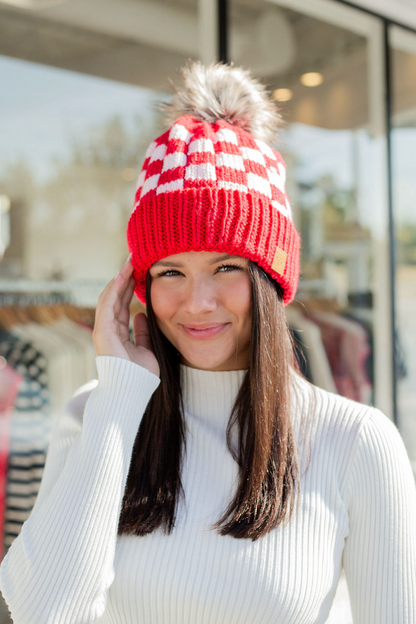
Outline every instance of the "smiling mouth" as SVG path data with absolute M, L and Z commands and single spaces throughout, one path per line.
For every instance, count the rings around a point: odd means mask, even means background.
M 230 323 L 225 323 L 223 324 L 209 327 L 202 329 L 193 328 L 182 325 L 182 327 L 186 334 L 192 337 L 197 338 L 209 338 L 217 335 L 223 331 Z

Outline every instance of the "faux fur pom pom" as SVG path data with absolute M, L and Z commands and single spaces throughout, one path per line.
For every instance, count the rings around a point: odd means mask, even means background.
M 276 138 L 277 129 L 282 125 L 281 116 L 274 101 L 269 94 L 264 85 L 255 79 L 248 70 L 223 63 L 212 63 L 205 67 L 198 61 L 191 61 L 180 70 L 183 84 L 180 88 L 173 85 L 175 93 L 171 101 L 161 105 L 167 127 L 171 126 L 181 115 L 190 115 L 199 120 L 214 123 L 221 118 L 246 130 L 256 138 L 268 143 L 273 142 Z

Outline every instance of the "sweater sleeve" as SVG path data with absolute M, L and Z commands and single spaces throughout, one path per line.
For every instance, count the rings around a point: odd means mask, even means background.
M 108 590 L 114 578 L 114 561 L 119 517 L 135 438 L 143 415 L 150 398 L 160 383 L 160 379 L 143 367 L 125 359 L 111 356 L 96 356 L 98 383 L 86 401 L 82 421 L 63 411 L 50 443 L 39 495 L 30 516 L 23 525 L 19 536 L 13 541 L 0 567 L 0 587 L 15 624 L 90 624 L 102 615 L 106 607 Z
M 343 561 L 349 593 L 354 624 L 416 624 L 416 492 L 415 483 L 406 449 L 396 426 L 386 415 L 376 408 L 371 408 L 357 438 L 348 477 L 347 494 L 349 513 L 349 534 L 345 543 Z

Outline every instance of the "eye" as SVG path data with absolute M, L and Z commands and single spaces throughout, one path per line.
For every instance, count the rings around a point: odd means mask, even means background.
M 156 274 L 158 275 L 156 276 L 160 277 L 173 273 L 177 273 L 179 272 L 171 269 L 170 270 L 166 270 Z
M 217 273 L 221 269 L 228 269 L 225 271 L 221 271 L 224 272 L 229 272 L 237 270 L 242 270 L 242 267 L 238 266 L 239 265 L 227 264 L 223 264 L 218 268 Z M 170 269 L 157 273 L 157 277 L 161 277 L 166 276 L 168 277 L 175 276 L 175 274 L 180 274 L 180 272 L 172 269 Z
M 218 271 L 223 268 L 227 268 L 231 270 L 242 270 L 242 268 L 240 266 L 231 264 L 223 264 L 219 267 Z M 224 271 L 227 272 L 231 272 L 229 271 Z

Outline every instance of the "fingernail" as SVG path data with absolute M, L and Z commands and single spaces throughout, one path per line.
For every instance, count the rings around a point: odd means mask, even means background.
M 127 258 L 127 259 L 124 264 L 123 266 L 128 263 L 128 262 L 131 258 L 132 257 L 132 253 L 130 253 Z
M 114 280 L 116 280 L 118 276 L 120 273 L 121 272 L 117 272 L 117 273 L 113 279 Z

